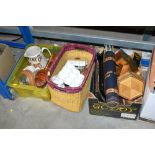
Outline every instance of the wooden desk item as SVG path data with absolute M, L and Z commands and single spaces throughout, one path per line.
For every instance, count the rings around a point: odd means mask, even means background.
M 116 63 L 118 66 L 130 65 L 129 66 L 132 72 L 137 72 L 138 71 L 138 67 L 137 66 L 129 55 L 125 53 L 121 48 L 120 50 L 116 51 L 115 55 Z
M 118 77 L 118 92 L 120 96 L 126 99 L 131 100 L 132 100 L 139 97 L 143 95 L 144 89 L 144 82 L 141 76 L 140 76 L 135 73 L 129 71 L 129 72 Z

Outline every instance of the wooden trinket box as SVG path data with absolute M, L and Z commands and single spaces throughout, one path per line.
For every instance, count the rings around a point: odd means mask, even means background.
M 126 72 L 128 73 L 119 76 L 118 79 L 118 87 L 119 95 L 124 98 L 130 100 L 132 100 L 139 97 L 143 95 L 144 89 L 144 82 L 141 76 L 140 76 L 135 73 L 131 72 Z

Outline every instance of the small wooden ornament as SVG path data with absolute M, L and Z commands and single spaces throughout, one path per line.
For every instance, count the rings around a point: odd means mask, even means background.
M 135 73 L 131 72 L 127 72 L 127 73 L 122 75 L 118 77 L 118 90 L 119 96 L 120 96 L 126 99 L 131 100 L 132 100 L 139 97 L 143 95 L 144 89 L 144 82 L 142 78 L 140 77 L 142 76 L 140 76 Z
M 137 72 L 138 71 L 138 67 L 137 66 L 129 55 L 125 53 L 121 48 L 120 50 L 118 50 L 115 54 L 116 60 L 116 64 L 119 65 L 123 65 L 121 66 L 128 65 L 129 65 L 132 72 Z

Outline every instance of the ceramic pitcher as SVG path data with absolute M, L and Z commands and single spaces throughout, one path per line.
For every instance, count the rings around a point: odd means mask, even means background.
M 51 57 L 51 53 L 49 49 L 44 47 L 41 48 L 37 46 L 33 46 L 29 47 L 26 51 L 24 55 L 24 57 L 27 57 L 29 61 L 29 63 L 35 67 L 44 68 L 46 67 L 48 60 L 43 54 L 43 53 L 45 50 L 49 52 L 47 53 L 49 53 Z

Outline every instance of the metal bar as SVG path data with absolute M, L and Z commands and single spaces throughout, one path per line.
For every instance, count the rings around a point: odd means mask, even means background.
M 26 44 L 33 43 L 34 43 L 34 39 L 33 38 L 30 30 L 28 26 L 19 26 L 19 31 L 18 29 L 13 27 L 11 30 L 8 26 L 8 28 L 4 28 L 2 27 L 0 32 L 4 33 L 8 33 L 22 35 L 23 38 L 25 43 L 16 42 L 5 40 L 0 40 L 0 43 L 3 43 L 15 48 L 24 48 L 28 45 Z M 7 31 L 8 30 L 10 31 Z
M 53 39 L 57 39 L 69 41 L 81 42 L 83 43 L 98 44 L 100 45 L 107 44 L 121 47 L 130 48 L 135 48 L 143 50 L 152 50 L 155 45 L 155 43 L 153 42 L 138 41 L 134 40 L 127 40 L 115 38 L 105 37 L 107 36 L 102 36 L 84 35 L 72 34 L 57 32 L 40 32 L 34 31 L 32 32 L 33 36 L 49 38 Z
M 34 40 L 31 34 L 30 30 L 28 26 L 20 26 L 19 29 L 23 38 L 25 43 L 22 43 L 10 41 L 4 40 L 0 40 L 0 43 L 6 44 L 12 47 L 19 48 L 24 48 L 28 45 L 26 44 L 33 43 L 34 43 Z M 7 85 L 7 82 L 13 70 L 16 65 L 16 63 L 11 70 L 5 82 L 3 82 L 0 78 L 0 94 L 5 98 L 9 99 L 13 99 L 13 95 L 11 94 L 10 89 Z
M 20 34 L 19 30 L 17 26 L 15 27 L 8 26 L 2 27 L 1 25 L 0 29 L 0 33 L 3 33 L 17 35 L 21 35 L 21 32 Z
M 96 44 L 101 45 L 106 44 L 123 47 L 128 48 L 135 48 L 143 50 L 151 50 L 154 48 L 155 44 L 155 42 L 152 42 L 142 41 L 141 38 L 142 35 L 136 35 L 112 32 L 102 31 L 90 30 L 82 29 L 63 27 L 33 27 L 32 34 L 33 36 L 37 37 L 41 37 L 53 39 L 57 39 L 74 42 L 79 42 L 92 44 Z
M 30 43 L 34 43 L 34 39 L 33 38 L 30 30 L 28 26 L 19 26 L 20 33 L 21 33 L 25 43 L 29 44 Z
M 11 100 L 12 98 L 13 100 L 13 95 L 12 95 L 8 86 L 0 79 L 0 93 L 3 97 Z
M 27 44 L 25 43 L 21 43 L 10 41 L 4 40 L 0 40 L 0 43 L 7 44 L 9 46 L 16 48 L 22 48 L 22 49 L 26 47 Z
M 142 50 L 150 50 L 150 51 L 154 48 L 155 44 L 155 37 L 151 37 L 152 42 L 150 41 L 142 41 L 143 35 L 139 35 L 123 33 L 111 32 L 104 31 L 90 30 L 77 28 L 61 27 L 33 27 L 32 31 L 31 29 L 32 35 L 34 37 L 41 37 L 51 39 L 57 39 L 66 41 L 79 42 L 93 44 L 97 44 L 101 45 L 106 44 L 123 47 L 128 48 L 136 48 Z M 9 33 L 20 34 L 18 33 L 16 28 L 10 28 L 0 27 L 0 32 L 5 32 Z
M 7 84 L 7 83 L 12 73 L 17 65 L 19 61 L 22 56 L 22 52 L 19 56 L 18 60 L 16 62 L 12 68 L 8 76 L 5 81 L 6 86 Z
M 151 37 L 152 36 L 148 34 L 144 34 L 142 40 L 145 41 L 149 41 Z
M 145 26 L 144 34 L 142 38 L 143 41 L 150 41 L 153 33 L 154 31 L 154 27 L 148 26 L 146 28 Z

